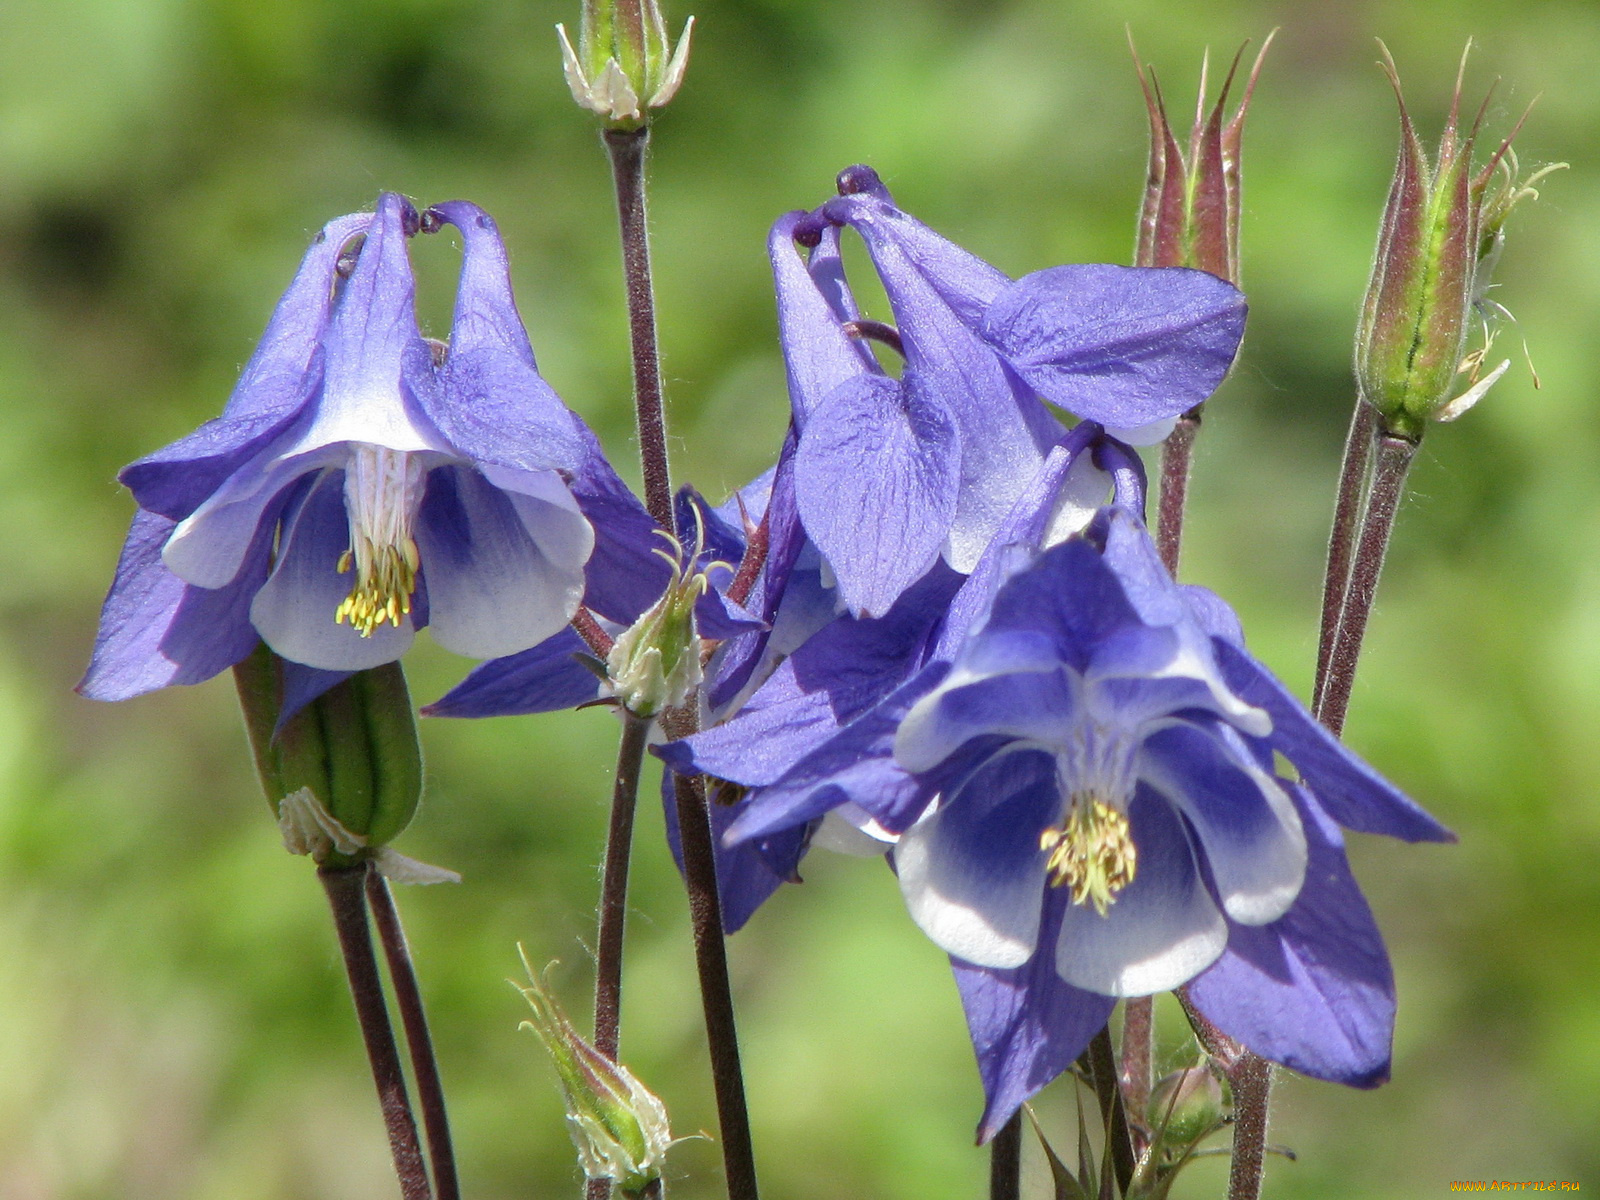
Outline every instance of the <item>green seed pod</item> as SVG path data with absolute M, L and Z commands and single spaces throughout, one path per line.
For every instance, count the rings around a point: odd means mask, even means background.
M 306 788 L 324 811 L 349 833 L 363 840 L 367 851 L 378 850 L 399 835 L 412 819 L 421 796 L 422 768 L 414 714 L 402 670 L 397 662 L 358 672 L 314 700 L 278 728 L 282 702 L 282 661 L 263 645 L 233 669 L 262 786 L 276 818 L 284 797 Z M 353 858 L 334 850 L 321 865 L 346 866 Z

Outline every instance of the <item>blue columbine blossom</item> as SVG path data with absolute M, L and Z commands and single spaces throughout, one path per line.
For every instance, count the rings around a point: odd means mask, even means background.
M 1054 267 L 1014 280 L 900 211 L 872 169 L 857 165 L 839 176 L 840 196 L 810 214 L 791 213 L 776 224 L 770 241 L 795 433 L 792 488 L 800 522 L 837 579 L 845 605 L 856 614 L 880 615 L 940 557 L 961 574 L 969 572 L 1063 430 L 1044 401 L 1109 427 L 1131 429 L 1173 418 L 1210 395 L 1230 368 L 1243 332 L 1246 304 L 1237 289 L 1203 272 L 1090 265 Z M 863 238 L 891 304 L 893 328 L 862 320 L 839 260 L 837 230 L 850 227 Z M 899 378 L 884 372 L 859 341 L 876 336 L 895 346 L 906 362 Z M 804 262 L 797 247 L 813 248 Z
M 540 377 L 511 297 L 503 244 L 489 216 L 464 201 L 441 206 L 422 217 L 401 196 L 385 194 L 374 213 L 351 214 L 327 225 L 306 255 L 222 416 L 121 473 L 139 505 L 104 611 L 93 660 L 80 689 L 91 698 L 119 699 L 173 683 L 198 683 L 242 658 L 261 639 L 286 660 L 333 675 L 397 659 L 425 623 L 440 643 L 460 653 L 487 658 L 538 643 L 566 625 L 586 591 L 586 563 L 610 564 L 647 539 L 651 523 L 605 462 L 592 435 Z M 447 223 L 460 228 L 466 249 L 449 352 L 425 342 L 417 328 L 407 238 Z
M 861 854 L 883 853 L 893 839 L 860 807 L 841 797 L 873 775 L 887 789 L 915 783 L 867 745 L 886 732 L 870 719 L 876 705 L 959 641 L 989 595 L 1006 546 L 1016 542 L 1037 544 L 1080 526 L 1115 490 L 1134 498 L 1143 490 L 1136 456 L 1086 421 L 1063 436 L 1002 525 L 992 549 L 967 579 L 939 562 L 880 617 L 829 615 L 828 592 L 820 587 L 809 546 L 792 571 L 767 649 L 773 665 L 749 696 L 720 712 L 702 733 L 657 750 L 673 770 L 714 776 L 712 822 L 719 834 L 744 821 L 757 796 L 767 801 L 751 819 L 765 819 L 766 830 L 718 848 L 725 924 L 733 933 L 782 882 L 794 879 L 799 861 L 812 845 Z M 784 779 L 801 809 L 775 817 L 769 787 Z M 795 789 L 797 779 L 826 780 L 839 791 Z M 738 648 L 735 640 L 712 658 L 713 682 L 726 670 L 724 651 Z
M 662 752 L 677 765 L 744 775 L 753 786 L 727 838 L 765 838 L 843 810 L 887 840 L 912 917 L 951 956 L 989 1101 L 979 1134 L 987 1138 L 1032 1094 L 1070 1065 L 1119 999 L 1189 984 L 1190 998 L 1214 1024 L 1253 1050 L 1314 1076 L 1367 1087 L 1386 1078 L 1393 1016 L 1393 982 L 1381 938 L 1344 859 L 1340 827 L 1416 840 L 1449 840 L 1449 833 L 1332 738 L 1244 648 L 1234 616 L 1212 593 L 1172 583 L 1134 512 L 1120 503 L 1099 512 L 1084 530 L 1040 552 L 1060 531 L 992 550 L 983 569 L 955 599 L 918 671 L 817 738 L 800 732 L 816 703 L 749 704 L 747 717 Z M 850 678 L 854 667 L 843 657 L 811 664 L 813 675 Z M 1275 773 L 1279 753 L 1297 768 L 1301 783 Z M 767 722 L 766 742 L 735 743 Z M 991 597 L 968 618 L 979 586 Z

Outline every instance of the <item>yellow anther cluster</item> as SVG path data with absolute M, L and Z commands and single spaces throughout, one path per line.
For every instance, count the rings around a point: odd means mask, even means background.
M 1040 834 L 1040 849 L 1048 852 L 1047 871 L 1051 886 L 1069 886 L 1073 904 L 1091 903 L 1102 917 L 1121 891 L 1131 883 L 1136 873 L 1137 855 L 1126 816 L 1110 804 L 1088 796 L 1075 796 L 1065 826 L 1048 828 Z
M 340 574 L 355 568 L 356 584 L 335 613 L 335 623 L 347 622 L 363 637 L 369 637 L 377 627 L 387 622 L 398 628 L 403 617 L 410 613 L 419 562 L 417 547 L 410 537 L 404 538 L 401 544 L 376 544 L 356 534 L 353 548 L 344 552 L 337 563 Z

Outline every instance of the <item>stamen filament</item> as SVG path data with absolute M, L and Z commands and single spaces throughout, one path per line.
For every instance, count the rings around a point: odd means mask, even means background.
M 1092 904 L 1101 917 L 1134 878 L 1137 866 L 1137 853 L 1125 814 L 1096 796 L 1074 796 L 1064 826 L 1047 828 L 1040 834 L 1040 849 L 1048 853 L 1047 874 L 1051 886 L 1068 886 L 1074 905 Z
M 376 628 L 388 622 L 398 628 L 411 611 L 420 559 L 412 532 L 426 468 L 416 455 L 372 445 L 354 445 L 346 471 L 345 493 L 351 545 L 338 559 L 337 568 L 341 574 L 355 570 L 353 589 L 335 611 L 335 623 L 347 622 L 363 637 L 370 637 Z

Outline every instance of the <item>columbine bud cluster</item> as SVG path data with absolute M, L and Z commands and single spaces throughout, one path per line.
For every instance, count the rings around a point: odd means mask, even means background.
M 686 71 L 694 19 L 691 15 L 675 46 L 669 41 L 664 18 L 656 0 L 584 0 L 578 48 L 574 50 L 563 25 L 557 25 L 566 79 L 576 102 L 619 127 L 634 128 L 645 121 L 648 109 L 665 107 L 678 91 Z
M 1414 441 L 1420 439 L 1429 421 L 1452 421 L 1478 401 L 1509 367 L 1509 359 L 1482 375 L 1483 351 L 1467 353 L 1467 341 L 1502 243 L 1505 218 L 1519 200 L 1537 194 L 1530 185 L 1560 163 L 1518 182 L 1510 150 L 1514 129 L 1480 170 L 1472 172 L 1473 150 L 1488 98 L 1465 134 L 1459 128 L 1462 74 L 1458 74 L 1450 112 L 1434 161 L 1430 163 L 1410 120 L 1394 63 L 1385 48 L 1383 64 L 1399 103 L 1401 143 L 1356 343 L 1356 375 L 1363 399 L 1378 411 L 1386 432 Z M 1462 373 L 1468 386 L 1452 399 Z

